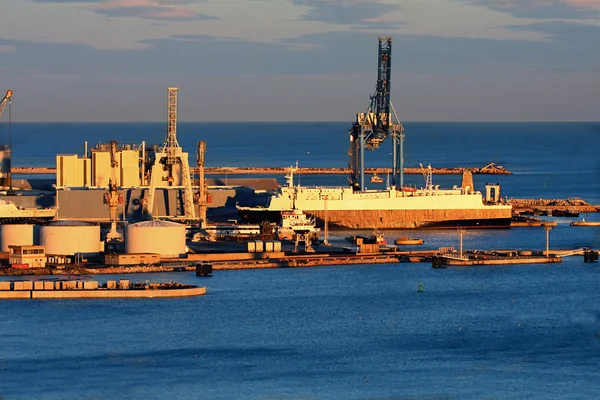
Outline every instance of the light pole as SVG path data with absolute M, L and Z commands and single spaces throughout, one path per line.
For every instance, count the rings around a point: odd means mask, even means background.
M 328 220 L 327 205 L 328 195 L 324 195 L 326 196 L 323 196 L 324 204 L 324 240 L 323 244 L 326 246 L 329 246 L 328 235 Z
M 545 253 L 546 257 L 549 257 L 549 233 L 552 229 L 552 227 L 548 226 L 544 226 L 544 229 L 546 233 L 546 249 Z
M 463 228 L 458 228 L 459 236 L 460 253 L 459 254 L 462 259 L 463 256 L 463 234 L 465 233 L 465 229 Z

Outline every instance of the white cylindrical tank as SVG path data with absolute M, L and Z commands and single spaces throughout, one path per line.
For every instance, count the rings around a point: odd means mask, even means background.
M 153 253 L 160 254 L 164 257 L 178 257 L 186 253 L 186 232 L 185 225 L 167 221 L 154 220 L 150 221 L 145 221 L 133 224 L 127 226 L 125 238 L 127 253 Z
M 46 246 L 46 254 L 59 255 L 73 255 L 77 253 L 88 255 L 99 253 L 101 251 L 100 244 L 100 226 L 85 222 L 73 221 L 59 221 L 42 226 L 39 233 L 40 245 Z
M 34 225 L 28 224 L 2 224 L 0 227 L 0 251 L 5 252 L 9 251 L 8 245 L 34 245 Z

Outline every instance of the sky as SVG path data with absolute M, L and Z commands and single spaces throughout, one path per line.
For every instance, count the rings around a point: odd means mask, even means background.
M 167 87 L 179 87 L 179 121 L 353 121 L 356 113 L 364 111 L 376 86 L 378 36 L 392 36 L 392 101 L 401 121 L 600 121 L 600 0 L 0 0 L 0 94 L 11 88 L 14 92 L 11 115 L 13 121 L 167 121 Z

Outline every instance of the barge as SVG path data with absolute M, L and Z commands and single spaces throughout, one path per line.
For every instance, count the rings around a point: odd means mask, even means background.
M 202 296 L 206 294 L 206 287 L 202 287 L 174 282 L 156 283 L 130 283 L 129 280 L 109 281 L 100 286 L 97 281 L 51 280 L 40 280 L 38 281 L 10 281 L 0 282 L 0 299 L 79 299 L 102 298 L 160 298 Z

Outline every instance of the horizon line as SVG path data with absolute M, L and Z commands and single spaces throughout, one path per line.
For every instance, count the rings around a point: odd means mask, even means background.
M 574 120 L 406 120 L 400 122 L 402 123 L 600 123 L 600 120 L 572 119 Z M 232 124 L 255 123 L 348 123 L 352 124 L 353 122 L 345 120 L 328 120 L 322 121 L 318 120 L 310 121 L 271 121 L 267 120 L 263 121 L 256 120 L 240 121 L 208 120 L 185 120 L 176 122 L 181 123 L 228 123 Z M 49 121 L 35 120 L 29 121 L 25 120 L 13 121 L 10 123 L 119 123 L 126 124 L 149 123 L 167 123 L 167 120 L 126 121 L 110 120 L 103 121 L 99 120 L 89 120 Z M 0 121 L 0 125 L 9 122 L 7 121 Z

